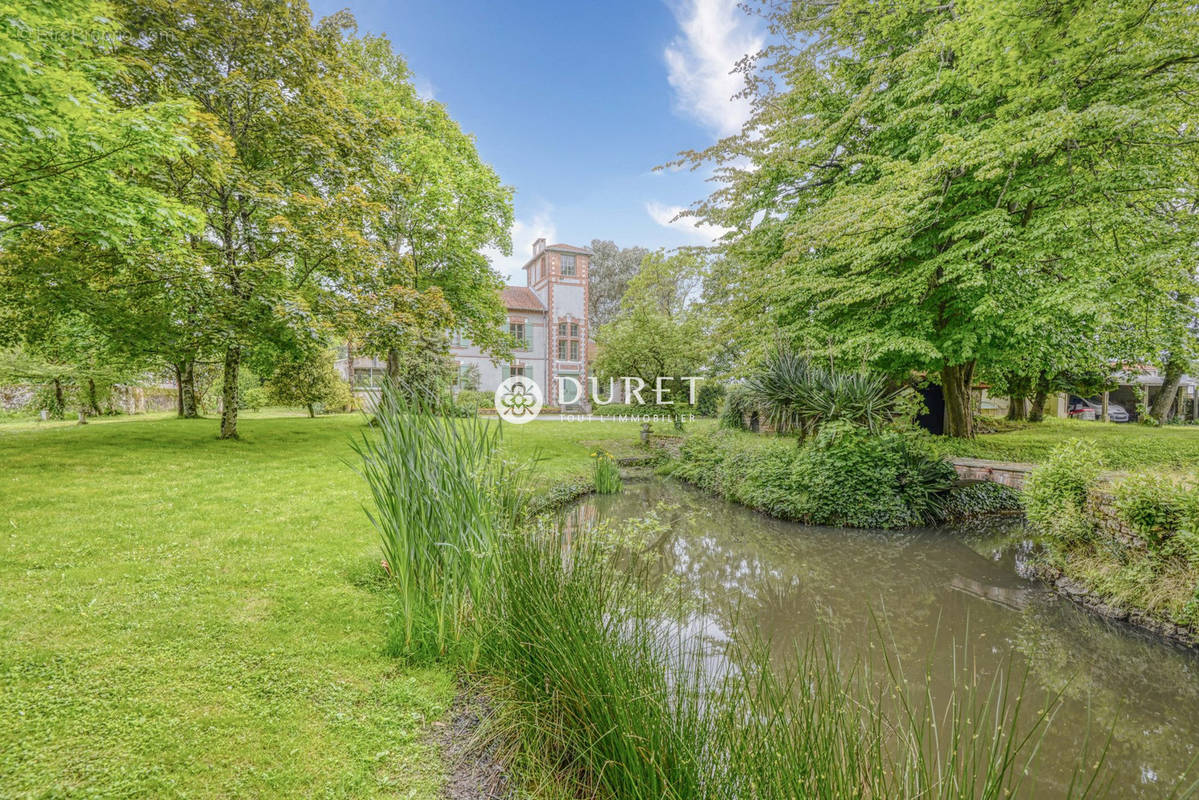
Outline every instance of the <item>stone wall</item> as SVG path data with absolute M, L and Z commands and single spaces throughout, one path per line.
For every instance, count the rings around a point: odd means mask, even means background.
M 999 483 L 1020 491 L 1035 465 L 1022 463 L 989 461 L 980 459 L 957 458 L 949 460 L 957 472 L 960 480 L 967 481 L 986 481 Z

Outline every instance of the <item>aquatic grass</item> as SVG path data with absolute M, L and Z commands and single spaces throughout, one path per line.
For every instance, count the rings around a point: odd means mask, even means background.
M 610 549 L 578 534 L 543 534 L 505 537 L 493 616 L 497 622 L 484 645 L 480 667 L 491 679 L 499 715 L 492 735 L 507 742 L 509 757 L 538 775 L 557 774 L 568 795 L 625 798 L 943 798 L 1002 798 L 1018 792 L 1035 768 L 1038 745 L 1056 707 L 1057 697 L 1029 716 L 1023 707 L 1024 683 L 1007 671 L 981 686 L 963 664 L 954 666 L 956 688 L 945 708 L 934 706 L 929 665 L 925 682 L 911 681 L 893 657 L 878 664 L 843 661 L 827 637 L 816 636 L 779 662 L 766 643 L 751 638 L 721 643 L 706 639 L 704 614 L 690 610 L 668 615 L 637 567 L 617 566 Z M 1068 797 L 1092 796 L 1102 789 L 1096 770 L 1079 767 Z
M 596 493 L 601 494 L 614 494 L 620 491 L 622 487 L 622 482 L 618 467 L 612 455 L 604 450 L 596 450 L 591 455 L 593 462 L 593 477 Z
M 366 513 L 381 537 L 382 567 L 397 589 L 398 653 L 440 657 L 472 635 L 479 600 L 493 586 L 499 533 L 513 528 L 524 517 L 528 502 L 527 471 L 522 464 L 502 457 L 502 429 L 498 423 L 474 417 L 462 419 L 446 417 L 408 399 L 395 385 L 387 384 L 370 432 L 353 444 L 360 459 L 359 469 L 370 489 L 373 505 Z

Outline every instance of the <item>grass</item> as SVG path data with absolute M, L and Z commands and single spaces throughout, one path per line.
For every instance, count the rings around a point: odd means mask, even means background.
M 1020 725 L 1021 686 L 1000 676 L 991 686 L 961 685 L 948 709 L 934 709 L 924 686 L 909 687 L 892 668 L 880 686 L 871 672 L 840 662 L 830 647 L 797 652 L 795 669 L 777 673 L 765 643 L 731 642 L 722 647 L 702 636 L 703 621 L 654 591 L 635 551 L 617 547 L 603 529 L 556 529 L 543 518 L 521 526 L 523 500 L 491 426 L 415 416 L 386 403 L 378 421 L 383 435 L 358 447 L 373 490 L 373 517 L 395 557 L 391 584 L 399 613 L 391 625 L 397 652 L 419 662 L 433 657 L 482 681 L 498 714 L 488 722 L 494 752 L 513 766 L 516 786 L 538 798 L 609 797 L 624 800 L 689 800 L 693 798 L 890 797 L 1005 797 L 1019 789 L 1051 710 L 1041 711 L 1029 725 Z M 435 650 L 412 631 L 435 630 Z
M 354 468 L 350 440 L 362 430 L 360 417 L 290 418 L 259 413 L 243 417 L 241 442 L 218 441 L 216 419 L 116 418 L 78 427 L 72 424 L 0 434 L 0 638 L 0 797 L 20 797 L 437 796 L 443 769 L 426 736 L 428 724 L 445 714 L 455 687 L 446 670 L 405 668 L 382 653 L 387 598 L 370 585 L 380 549 L 361 505 L 370 495 Z M 594 440 L 635 441 L 637 424 L 536 422 L 521 429 L 505 427 L 506 443 L 517 455 L 543 451 L 542 482 L 587 471 Z
M 938 451 L 946 455 L 1032 463 L 1044 461 L 1058 444 L 1073 438 L 1080 438 L 1092 442 L 1099 451 L 1105 470 L 1131 470 L 1143 467 L 1152 467 L 1172 470 L 1199 467 L 1199 426 L 1175 426 L 1151 427 L 1130 423 L 1120 424 L 1049 418 L 1043 422 L 1024 426 L 1015 430 L 980 435 L 971 441 L 940 438 L 935 439 Z

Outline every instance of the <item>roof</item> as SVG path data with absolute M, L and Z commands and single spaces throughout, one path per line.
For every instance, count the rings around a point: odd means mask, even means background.
M 545 312 L 545 307 L 533 291 L 527 287 L 517 286 L 506 286 L 502 289 L 501 296 L 505 307 L 510 310 L 538 311 Z
M 525 262 L 524 267 L 527 267 L 530 263 L 538 258 L 545 252 L 550 251 L 554 251 L 587 255 L 593 255 L 593 251 L 588 248 L 579 247 L 561 243 L 545 246 L 543 251 L 538 252 L 534 254 Z

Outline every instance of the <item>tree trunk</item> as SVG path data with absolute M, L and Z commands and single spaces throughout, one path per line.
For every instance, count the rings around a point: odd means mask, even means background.
M 1009 421 L 1023 421 L 1027 419 L 1027 399 L 1025 395 L 1013 395 L 1009 397 L 1009 408 L 1005 418 Z
M 1101 403 L 1101 422 L 1110 422 L 1110 392 L 1105 390 L 1102 394 Z
M 181 372 L 180 366 L 176 363 L 172 363 L 172 367 L 174 371 L 176 379 L 176 389 L 177 387 L 176 397 L 177 417 L 181 418 L 184 416 L 183 411 L 183 394 Z
M 195 361 L 190 359 L 184 362 L 181 374 L 180 394 L 181 398 L 181 415 L 185 418 L 198 418 L 199 415 L 195 385 Z
M 94 416 L 100 416 L 102 412 L 98 405 L 95 382 L 93 378 L 88 378 L 88 404 L 90 413 Z
M 309 417 L 314 419 L 315 415 L 314 405 L 311 403 L 307 403 L 306 405 Z
M 1028 420 L 1030 422 L 1038 423 L 1043 421 L 1045 414 L 1045 406 L 1049 395 L 1050 383 L 1049 376 L 1045 373 L 1039 373 L 1036 379 L 1035 388 L 1032 405 L 1029 411 Z
M 395 381 L 399 381 L 399 354 L 397 348 L 389 348 L 387 352 L 386 361 L 386 371 L 388 379 Z
M 237 424 L 239 398 L 238 387 L 238 374 L 240 363 L 240 347 L 236 345 L 231 345 L 227 348 L 224 363 L 224 374 L 222 390 L 222 411 L 220 431 L 220 439 L 238 439 Z
M 1182 360 L 1172 354 L 1166 363 L 1162 384 L 1150 410 L 1150 414 L 1161 423 L 1169 422 L 1185 366 Z
M 81 407 L 78 411 L 78 425 L 84 425 L 88 424 L 87 418 L 87 414 L 85 409 Z
M 955 438 L 974 438 L 974 427 L 971 406 L 971 388 L 975 363 L 971 361 L 964 364 L 944 367 L 941 371 L 942 385 L 945 404 L 945 417 L 944 434 Z
M 62 418 L 65 414 L 65 403 L 63 390 L 61 380 L 55 377 L 53 381 L 56 405 L 55 414 L 56 418 Z

